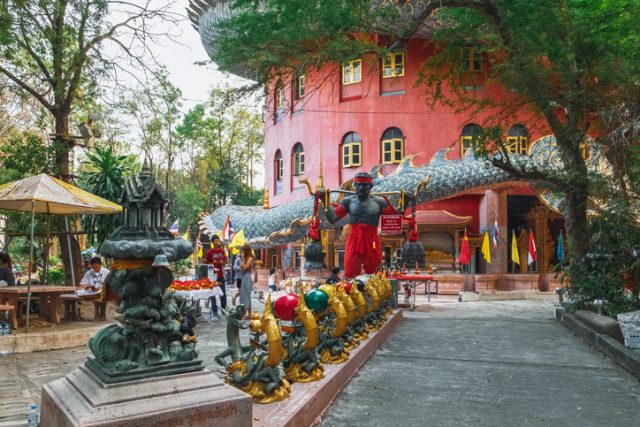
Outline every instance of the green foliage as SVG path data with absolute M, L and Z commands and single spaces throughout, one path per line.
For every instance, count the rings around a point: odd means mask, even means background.
M 5 183 L 42 173 L 55 173 L 54 157 L 55 151 L 53 146 L 45 143 L 41 134 L 31 131 L 13 131 L 8 134 L 6 138 L 0 139 L 0 162 L 3 166 L 3 172 L 0 178 L 0 183 Z
M 64 285 L 65 281 L 64 268 L 60 267 L 62 268 L 53 268 L 48 270 L 47 277 L 47 283 L 51 284 L 52 285 Z
M 192 185 L 187 185 L 176 192 L 170 205 L 169 210 L 171 217 L 179 220 L 181 235 L 186 229 L 193 235 L 197 234 L 198 228 L 198 221 L 200 214 L 205 210 L 206 196 Z
M 216 53 L 213 59 L 221 69 L 231 71 L 240 69 L 249 70 L 259 83 L 266 82 L 283 71 L 301 68 L 306 69 L 319 68 L 329 61 L 345 61 L 365 53 L 379 50 L 378 46 L 367 39 L 354 37 L 354 32 L 368 33 L 373 27 L 373 23 L 380 14 L 372 8 L 370 0 L 272 0 L 264 2 L 257 2 L 250 0 L 239 0 L 234 3 L 236 16 L 222 25 Z
M 595 299 L 603 299 L 607 301 L 604 310 L 614 318 L 617 313 L 631 311 L 638 308 L 638 273 L 640 269 L 640 263 L 637 256 L 640 251 L 640 229 L 637 224 L 634 215 L 624 203 L 618 201 L 600 213 L 600 215 L 591 219 L 589 230 L 593 246 L 591 251 L 582 258 L 581 262 L 572 263 L 567 270 L 571 278 L 571 293 L 579 296 L 583 306 L 588 306 Z M 633 290 L 625 289 L 625 284 L 633 284 Z
M 189 258 L 181 260 L 179 260 L 171 264 L 171 270 L 174 276 L 181 276 L 187 274 L 189 270 L 191 267 L 191 257 L 189 257 Z
M 79 184 L 81 188 L 105 199 L 118 203 L 120 202 L 123 194 L 126 176 L 132 174 L 130 156 L 115 155 L 111 147 L 104 148 L 96 146 L 95 151 L 87 153 L 87 161 L 83 162 L 83 167 L 79 173 Z M 82 218 L 83 229 L 96 232 L 88 235 L 90 241 L 100 244 L 120 225 L 120 215 L 87 215 Z

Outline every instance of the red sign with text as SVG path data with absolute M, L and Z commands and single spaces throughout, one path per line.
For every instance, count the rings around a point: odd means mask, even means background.
M 382 235 L 397 235 L 402 234 L 402 215 L 381 215 L 381 231 Z

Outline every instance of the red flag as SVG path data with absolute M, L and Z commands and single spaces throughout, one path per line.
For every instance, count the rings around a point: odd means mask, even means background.
M 460 250 L 458 261 L 462 264 L 469 264 L 471 257 L 468 239 L 467 232 L 465 228 L 465 231 L 463 239 Z
M 536 253 L 536 249 L 534 237 L 532 230 L 530 230 L 529 237 L 529 244 L 528 248 L 527 265 L 531 264 L 537 260 Z

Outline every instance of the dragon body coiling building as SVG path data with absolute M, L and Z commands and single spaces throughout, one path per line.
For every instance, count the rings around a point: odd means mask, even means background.
M 365 171 L 384 176 L 396 174 L 404 168 L 419 167 L 430 162 L 434 156 L 444 162 L 469 156 L 472 138 L 480 131 L 483 120 L 494 111 L 477 114 L 470 119 L 468 114 L 443 105 L 430 106 L 418 82 L 421 65 L 433 54 L 434 45 L 429 40 L 430 28 L 426 24 L 399 50 L 385 57 L 359 57 L 345 63 L 328 63 L 318 71 L 284 77 L 268 85 L 264 113 L 265 147 L 265 181 L 271 209 L 309 196 L 307 188 L 298 181 L 305 177 L 314 185 L 321 176 L 325 187 L 336 188 L 346 184 L 357 172 Z M 512 230 L 517 234 L 521 254 L 526 254 L 528 231 L 533 229 L 538 249 L 539 261 L 535 267 L 538 272 L 546 273 L 554 262 L 554 247 L 563 225 L 561 215 L 546 206 L 527 183 L 505 180 L 494 183 L 488 182 L 468 190 L 450 192 L 450 196 L 420 205 L 416 216 L 427 263 L 439 267 L 440 271 L 459 271 L 456 259 L 462 232 L 467 228 L 473 253 L 472 271 L 497 274 L 511 272 L 510 250 Z M 227 1 L 209 0 L 191 0 L 189 16 L 209 55 L 214 51 L 218 23 L 232 15 Z M 460 52 L 469 81 L 468 89 L 479 95 L 508 98 L 514 96 L 508 89 L 487 80 L 488 58 L 469 46 Z M 527 156 L 537 142 L 549 133 L 530 112 L 522 111 L 509 123 L 507 144 L 511 152 Z M 499 245 L 493 251 L 491 264 L 485 263 L 478 251 L 483 233 L 488 230 L 492 234 L 496 223 L 498 227 Z M 386 262 L 393 262 L 399 255 L 405 236 L 383 236 Z M 340 264 L 344 237 L 330 230 L 328 264 Z M 267 265 L 279 265 L 282 255 L 281 248 L 275 247 L 264 250 Z M 413 0 L 413 13 L 418 13 L 422 2 Z M 251 70 L 230 70 L 250 78 Z M 374 35 L 382 45 L 390 41 L 383 35 Z M 525 272 L 526 261 L 521 269 L 516 265 L 516 271 Z M 455 188 L 456 181 L 445 184 Z

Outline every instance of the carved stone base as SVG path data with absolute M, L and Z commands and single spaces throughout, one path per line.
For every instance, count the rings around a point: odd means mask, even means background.
M 85 363 L 86 367 L 104 383 L 109 384 L 126 381 L 138 380 L 155 376 L 164 376 L 203 370 L 204 368 L 200 359 L 190 361 L 178 362 L 154 366 L 148 366 L 132 369 L 125 372 L 112 372 L 106 371 L 96 362 L 95 358 L 91 357 Z
M 188 425 L 193 426 L 244 426 L 252 424 L 252 404 L 251 397 L 237 389 L 226 384 L 207 370 L 110 384 L 106 384 L 83 365 L 65 377 L 44 385 L 42 392 L 41 413 L 41 427 L 97 426 L 104 427 L 129 426 L 134 425 L 139 427 Z

